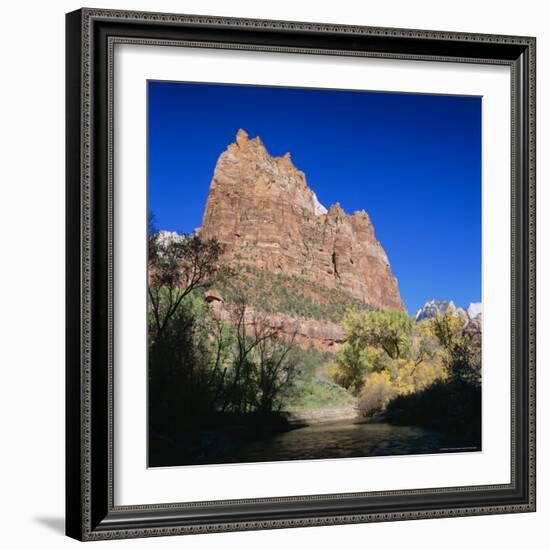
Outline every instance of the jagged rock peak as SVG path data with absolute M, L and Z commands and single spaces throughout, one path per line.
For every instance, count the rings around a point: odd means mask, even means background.
M 173 242 L 177 242 L 185 240 L 185 236 L 178 233 L 174 231 L 161 230 L 156 233 L 156 237 L 157 241 L 161 247 L 170 245 Z
M 371 305 L 386 309 L 404 309 L 397 285 L 384 250 L 374 235 L 374 229 L 366 212 L 360 211 L 348 216 L 337 202 L 327 210 L 319 201 L 307 182 L 305 174 L 294 166 L 290 153 L 273 158 L 258 137 L 251 139 L 245 130 L 239 129 L 235 140 L 219 157 L 211 183 L 203 219 L 201 234 L 204 238 L 217 238 L 225 247 L 226 260 L 231 263 L 245 263 L 266 271 L 300 277 L 329 288 L 340 288 Z
M 316 195 L 307 184 L 305 174 L 294 165 L 290 151 L 279 157 L 271 156 L 259 136 L 251 138 L 247 132 L 242 128 L 237 131 L 235 142 L 229 144 L 226 149 L 219 157 L 211 187 L 217 185 L 228 173 L 232 172 L 231 168 L 239 168 L 244 177 L 250 177 L 253 173 L 264 172 L 265 176 L 271 175 L 278 185 L 272 186 L 271 193 L 294 191 L 297 195 L 298 204 L 304 208 L 310 210 L 317 216 L 327 213 L 327 209 L 320 203 Z M 256 179 L 256 185 L 260 186 L 266 183 L 266 177 Z
M 419 322 L 430 319 L 434 317 L 439 313 L 443 313 L 445 314 L 452 310 L 456 312 L 456 308 L 453 301 L 437 300 L 432 299 L 427 301 L 422 308 L 419 309 L 416 314 L 416 322 Z
M 439 313 L 448 313 L 452 311 L 456 316 L 461 315 L 467 320 L 472 320 L 481 315 L 482 310 L 482 306 L 480 302 L 470 303 L 466 310 L 460 307 L 456 307 L 453 301 L 437 300 L 432 299 L 426 302 L 423 307 L 418 310 L 415 317 L 417 323 L 419 322 L 433 318 Z
M 347 216 L 345 212 L 339 203 L 338 201 L 330 206 L 328 212 L 329 216 L 343 218 Z
M 370 222 L 370 217 L 369 217 L 367 212 L 363 209 L 353 212 L 355 213 L 351 214 L 358 219 L 362 219 L 366 220 Z
M 247 143 L 249 135 L 248 134 L 244 129 L 240 128 L 239 128 L 236 135 L 236 142 L 238 145 L 242 145 Z
M 259 146 L 259 148 L 265 150 L 265 147 L 259 135 L 253 138 L 249 138 L 249 134 L 243 129 L 239 129 L 236 134 L 235 143 L 240 149 L 246 149 L 251 146 Z

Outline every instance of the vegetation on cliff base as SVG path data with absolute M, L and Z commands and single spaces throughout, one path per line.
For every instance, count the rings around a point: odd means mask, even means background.
M 224 248 L 215 240 L 201 240 L 196 234 L 179 239 L 160 240 L 157 232 L 151 230 L 149 240 L 148 330 L 149 342 L 149 422 L 153 434 L 171 434 L 201 426 L 227 423 L 231 417 L 243 423 L 243 415 L 261 415 L 280 430 L 285 421 L 273 417 L 284 410 L 349 404 L 351 398 L 345 390 L 326 378 L 321 371 L 329 356 L 314 349 L 303 350 L 293 345 L 292 335 L 281 336 L 280 329 L 272 327 L 261 310 L 249 307 L 247 288 L 234 283 L 232 301 L 225 304 L 230 319 L 222 320 L 213 315 L 202 295 L 205 290 L 235 276 L 234 271 L 222 268 L 219 261 Z
M 374 311 L 360 312 L 348 311 L 342 323 L 348 334 L 348 339 L 338 352 L 331 371 L 334 379 L 358 396 L 358 408 L 364 416 L 385 412 L 388 420 L 400 423 L 418 424 L 450 431 L 478 433 L 480 418 L 481 351 L 480 342 L 467 335 L 464 330 L 465 318 L 452 309 L 444 313 L 438 313 L 434 318 L 416 324 L 403 313 Z
M 347 310 L 351 309 L 360 311 L 372 309 L 368 304 L 356 298 L 348 292 L 338 288 L 327 288 L 298 277 L 268 272 L 243 263 L 236 268 L 234 276 L 225 278 L 218 285 L 225 301 L 232 304 L 238 296 L 245 292 L 249 304 L 257 309 L 271 314 L 282 313 L 320 321 L 341 322 Z
M 480 342 L 463 330 L 465 319 L 452 310 L 418 324 L 404 313 L 374 310 L 339 291 L 327 292 L 299 279 L 264 273 L 251 267 L 240 273 L 219 264 L 224 248 L 215 240 L 201 240 L 197 234 L 180 239 L 162 240 L 151 230 L 149 241 L 148 327 L 149 343 L 149 424 L 153 440 L 166 442 L 177 433 L 211 427 L 248 426 L 247 431 L 257 437 L 269 430 L 290 429 L 283 412 L 356 407 L 366 418 L 382 412 L 389 422 L 422 425 L 450 432 L 466 433 L 474 439 L 479 437 L 480 410 L 481 358 Z M 348 339 L 337 353 L 323 353 L 313 348 L 305 350 L 293 345 L 293 338 L 270 325 L 266 316 L 270 312 L 341 321 Z M 217 319 L 202 295 L 212 285 L 222 289 L 229 318 Z M 324 303 L 315 293 L 324 293 Z
M 290 360 L 291 342 L 279 338 L 278 330 L 272 328 L 258 313 L 252 320 L 245 317 L 247 305 L 244 299 L 236 300 L 230 310 L 231 322 L 220 321 L 211 315 L 208 306 L 201 296 L 200 292 L 228 275 L 218 266 L 223 249 L 216 240 L 202 240 L 195 234 L 182 239 L 160 240 L 156 231 L 150 229 L 149 244 L 149 307 L 148 324 L 149 346 L 149 419 L 151 429 L 160 433 L 185 428 L 216 414 L 243 414 L 251 412 L 266 414 L 280 410 L 285 389 L 292 381 L 296 365 Z

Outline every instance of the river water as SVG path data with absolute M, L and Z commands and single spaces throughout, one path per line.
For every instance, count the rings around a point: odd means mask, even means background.
M 363 457 L 387 455 L 419 454 L 468 451 L 480 450 L 459 438 L 418 427 L 406 426 L 397 426 L 384 423 L 354 423 L 348 420 L 317 424 L 274 435 L 245 445 L 234 452 L 234 456 L 230 457 L 231 462 L 248 462 L 301 459 Z

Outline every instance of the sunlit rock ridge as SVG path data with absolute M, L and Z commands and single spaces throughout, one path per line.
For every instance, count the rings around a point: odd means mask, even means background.
M 364 210 L 348 215 L 337 202 L 327 209 L 319 201 L 307 182 L 305 174 L 294 165 L 289 152 L 277 158 L 270 155 L 259 137 L 251 139 L 243 129 L 237 132 L 236 138 L 219 157 L 211 182 L 201 229 L 202 238 L 217 238 L 225 247 L 224 260 L 230 264 L 250 265 L 257 269 L 305 279 L 321 287 L 341 289 L 373 307 L 392 310 L 405 310 L 396 279 L 393 274 L 385 251 L 375 236 L 374 228 L 368 215 Z

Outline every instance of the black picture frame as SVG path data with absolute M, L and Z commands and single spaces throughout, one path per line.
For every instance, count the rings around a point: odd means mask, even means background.
M 80 540 L 93 540 L 256 529 L 263 529 L 535 511 L 535 38 L 307 23 L 89 9 L 82 9 L 66 15 L 66 232 L 66 534 Z M 113 489 L 113 316 L 113 240 L 112 108 L 113 44 L 126 42 L 179 45 L 201 43 L 204 47 L 296 52 L 335 56 L 358 55 L 399 59 L 508 65 L 511 69 L 512 235 L 512 332 L 511 483 L 499 485 L 321 495 L 192 503 L 167 504 L 155 503 L 121 507 L 114 506 Z

